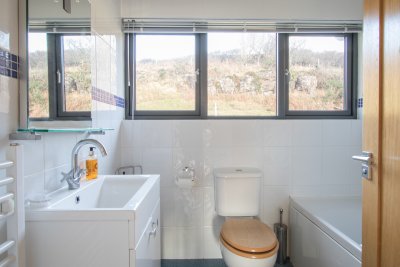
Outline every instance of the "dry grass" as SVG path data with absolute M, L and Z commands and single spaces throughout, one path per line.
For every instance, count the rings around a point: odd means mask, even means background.
M 273 61 L 269 60 L 259 63 L 245 60 L 239 57 L 224 59 L 210 56 L 208 66 L 208 115 L 213 116 L 276 116 L 276 67 Z M 173 60 L 154 62 L 138 62 L 137 66 L 136 89 L 136 109 L 141 110 L 195 110 L 195 91 L 196 77 L 193 57 Z M 289 85 L 290 102 L 289 106 L 290 110 L 343 110 L 343 68 L 330 66 L 313 66 L 293 65 L 291 69 L 291 81 Z M 49 113 L 47 75 L 47 70 L 38 68 L 30 69 L 30 89 L 29 93 L 30 101 L 29 115 L 34 118 L 47 117 Z M 70 66 L 68 76 L 73 78 L 77 82 L 78 90 L 67 90 L 66 101 L 66 111 L 84 111 L 91 110 L 90 73 L 81 70 L 81 66 Z M 306 75 L 316 77 L 318 84 L 312 93 L 305 91 L 298 91 L 293 88 L 297 77 Z M 85 69 L 89 69 L 85 64 Z

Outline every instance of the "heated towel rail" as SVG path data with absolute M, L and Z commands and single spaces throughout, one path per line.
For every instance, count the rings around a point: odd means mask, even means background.
M 24 203 L 24 191 L 23 186 L 24 182 L 23 171 L 23 146 L 18 144 L 11 144 L 8 153 L 8 160 L 0 163 L 0 176 L 4 178 L 0 178 L 0 221 L 6 220 L 7 226 L 7 240 L 0 244 L 0 255 L 4 254 L 5 256 L 0 262 L 0 267 L 25 267 L 25 244 L 24 240 L 25 232 Z M 5 178 L 3 175 L 4 171 L 5 169 Z

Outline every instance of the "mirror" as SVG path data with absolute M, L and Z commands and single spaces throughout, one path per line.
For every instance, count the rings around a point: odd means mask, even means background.
M 91 91 L 91 50 L 90 17 L 91 11 L 90 0 L 72 0 L 71 15 L 64 10 L 62 0 L 27 0 L 27 17 L 28 31 L 27 35 L 28 77 L 28 128 L 87 128 L 91 126 L 91 106 L 92 102 Z

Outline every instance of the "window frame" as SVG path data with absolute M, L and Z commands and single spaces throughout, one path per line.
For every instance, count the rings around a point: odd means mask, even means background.
M 206 70 L 204 72 L 204 62 L 202 61 L 204 50 L 204 44 L 206 36 L 205 34 L 197 33 L 131 33 L 125 35 L 125 56 L 125 63 L 127 67 L 125 72 L 126 92 L 127 99 L 126 100 L 126 117 L 131 118 L 133 117 L 137 119 L 174 119 L 178 118 L 191 119 L 195 119 L 201 117 L 204 106 L 202 105 L 204 96 L 204 91 L 202 87 L 204 86 L 204 74 Z M 136 54 L 136 36 L 140 35 L 160 35 L 183 36 L 194 36 L 195 40 L 195 71 L 198 71 L 195 87 L 195 110 L 191 111 L 179 110 L 149 110 L 141 111 L 136 109 L 136 78 L 135 74 L 136 68 L 136 62 L 135 58 Z
M 134 40 L 133 36 L 139 34 L 155 35 L 158 33 L 125 33 L 125 64 L 126 68 L 125 73 L 126 97 L 126 119 L 210 119 L 214 120 L 225 119 L 357 119 L 358 67 L 358 33 L 320 33 L 277 33 L 276 44 L 276 81 L 277 85 L 276 100 L 276 116 L 208 116 L 208 101 L 207 94 L 208 90 L 207 69 L 208 62 L 207 53 L 207 33 L 188 33 L 198 36 L 200 40 L 195 44 L 199 46 L 195 51 L 198 52 L 200 76 L 196 81 L 200 83 L 197 89 L 199 96 L 197 101 L 199 101 L 199 111 L 195 114 L 186 115 L 182 114 L 178 111 L 169 113 L 157 111 L 138 112 L 134 109 L 135 103 L 135 98 L 134 82 L 132 87 L 129 81 L 135 81 L 134 72 L 135 68 L 134 63 L 134 55 L 130 55 L 130 51 L 137 52 L 134 49 Z M 344 65 L 345 71 L 344 84 L 346 110 L 340 111 L 289 111 L 289 81 L 285 75 L 285 71 L 289 66 L 289 36 L 338 36 L 345 37 L 345 61 Z M 171 35 L 183 35 L 186 33 L 171 33 Z M 162 33 L 159 35 L 168 35 L 168 33 Z
M 64 77 L 64 57 L 63 36 L 78 36 L 83 35 L 90 36 L 90 33 L 47 33 L 47 48 L 48 72 L 49 116 L 41 118 L 30 118 L 31 121 L 62 121 L 66 120 L 71 121 L 91 121 L 91 111 L 67 111 L 65 110 Z M 60 82 L 57 82 L 59 78 Z
M 356 34 L 346 33 L 286 33 L 284 34 L 280 34 L 282 45 L 284 48 L 284 55 L 281 55 L 283 59 L 282 59 L 279 72 L 282 74 L 281 88 L 284 106 L 283 115 L 284 118 L 301 119 L 333 119 L 356 118 L 356 114 L 357 108 L 356 104 L 357 94 L 357 78 L 358 74 L 357 70 L 358 68 L 357 64 L 358 58 L 357 51 L 358 51 Z M 307 111 L 297 110 L 289 110 L 289 96 L 290 98 L 289 85 L 290 80 L 285 74 L 286 70 L 289 70 L 289 40 L 290 36 L 315 36 L 344 37 L 344 98 L 345 110 L 334 111 L 312 110 Z

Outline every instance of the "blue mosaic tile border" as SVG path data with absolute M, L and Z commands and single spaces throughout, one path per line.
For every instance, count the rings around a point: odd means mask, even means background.
M 0 75 L 1 75 L 13 78 L 18 79 L 19 61 L 19 57 L 7 51 L 0 48 Z
M 100 102 L 112 105 L 123 108 L 125 108 L 125 99 L 116 95 L 110 93 L 98 88 L 94 87 L 92 87 L 92 99 Z
M 357 102 L 357 106 L 358 108 L 362 108 L 363 106 L 363 98 L 359 98 Z

